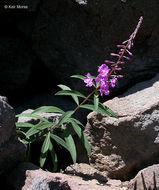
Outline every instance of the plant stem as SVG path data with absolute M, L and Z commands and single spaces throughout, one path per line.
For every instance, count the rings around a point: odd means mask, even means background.
M 117 61 L 114 66 L 108 74 L 108 78 L 110 76 L 115 69 L 115 67 L 116 67 L 123 56 L 127 48 L 130 43 L 130 41 L 128 41 L 123 50 Z M 97 87 L 83 100 L 80 105 L 77 106 L 74 110 L 74 112 L 79 109 L 81 105 L 82 105 L 88 100 L 91 95 L 92 95 L 98 90 L 99 86 Z
M 75 112 L 78 108 L 79 110 L 80 106 L 84 104 L 89 98 L 89 97 L 95 93 L 99 87 L 96 87 L 84 100 L 79 104 L 81 105 L 78 105 L 73 111 Z

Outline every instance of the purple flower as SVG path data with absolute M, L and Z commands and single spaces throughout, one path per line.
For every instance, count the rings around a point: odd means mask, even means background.
M 90 74 L 91 73 L 87 73 L 86 77 L 84 79 L 85 84 L 86 82 L 86 86 L 91 87 L 93 84 L 93 79 Z
M 108 66 L 106 64 L 102 64 L 98 69 L 99 74 L 98 75 L 95 79 L 95 82 L 99 84 L 99 86 L 100 90 L 99 90 L 102 97 L 103 94 L 108 95 L 109 93 L 109 85 L 108 78 L 108 74 L 110 70 Z
M 109 93 L 109 87 L 110 87 L 114 88 L 118 79 L 123 77 L 122 75 L 118 75 L 118 71 L 122 70 L 122 68 L 118 66 L 121 64 L 125 64 L 126 60 L 130 60 L 130 57 L 128 57 L 133 55 L 130 51 L 130 50 L 133 45 L 133 41 L 141 25 L 143 18 L 142 16 L 141 16 L 137 25 L 134 31 L 130 36 L 128 40 L 124 41 L 121 45 L 117 45 L 118 48 L 120 48 L 118 52 L 119 53 L 110 53 L 110 54 L 115 60 L 104 60 L 106 61 L 104 62 L 109 64 L 109 68 L 106 64 L 102 64 L 98 69 L 98 74 L 96 78 L 95 77 L 96 86 L 96 90 L 99 90 L 101 97 L 104 93 L 104 95 L 108 95 Z M 91 73 L 87 73 L 87 75 L 84 79 L 84 82 L 88 85 L 85 85 L 91 87 L 93 84 L 93 79 L 90 74 Z
M 112 78 L 110 83 L 112 88 L 114 88 L 117 80 L 116 76 L 113 78 Z
M 103 96 L 103 94 L 106 95 L 110 94 L 109 93 L 109 85 L 108 81 L 101 80 L 99 83 L 100 89 L 100 95 Z

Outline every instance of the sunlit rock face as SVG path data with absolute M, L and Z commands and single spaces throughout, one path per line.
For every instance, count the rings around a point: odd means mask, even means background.
M 98 114 L 94 112 L 90 113 L 87 118 L 88 120 L 85 131 L 91 146 L 92 151 L 92 155 L 90 157 L 90 164 L 100 171 L 105 172 L 108 176 L 112 178 L 127 179 L 129 178 L 142 168 L 151 164 L 158 163 L 159 147 L 159 80 L 159 74 L 151 80 L 138 84 L 132 88 L 127 92 L 119 98 L 115 98 L 104 103 L 109 107 L 118 115 L 118 119 L 104 115 Z

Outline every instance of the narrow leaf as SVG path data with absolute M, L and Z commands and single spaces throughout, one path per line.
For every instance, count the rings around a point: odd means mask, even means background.
M 46 160 L 47 155 L 50 143 L 50 132 L 48 132 L 48 134 L 46 136 L 41 149 L 40 162 L 40 167 L 43 167 Z
M 104 110 L 107 114 L 113 117 L 118 118 L 118 117 L 110 108 L 99 102 L 99 108 L 102 112 Z
M 68 87 L 68 86 L 60 84 L 60 85 L 57 86 L 63 90 L 70 90 L 72 89 Z M 77 96 L 76 95 L 72 95 L 72 97 L 76 103 L 78 106 L 79 104 L 79 100 Z
M 64 123 L 65 122 L 67 122 L 68 118 L 75 112 L 73 111 L 68 111 L 66 112 L 61 116 L 58 124 L 60 125 Z
M 57 155 L 54 149 L 52 142 L 50 140 L 50 143 L 49 148 L 52 160 L 53 164 L 53 170 L 54 172 L 57 171 L 58 163 Z
M 30 113 L 22 113 L 15 116 L 18 117 L 30 117 L 38 119 L 43 121 L 48 122 L 48 120 L 38 115 Z
M 35 114 L 42 112 L 49 112 L 60 113 L 64 113 L 64 111 L 57 107 L 53 106 L 44 106 L 40 107 L 36 109 L 31 113 L 33 114 L 37 113 Z
M 86 76 L 80 75 L 72 75 L 71 78 L 75 78 L 79 79 L 84 80 L 84 77 Z
M 106 106 L 105 106 L 99 102 L 99 106 L 97 110 L 95 110 L 94 105 L 90 104 L 85 104 L 81 106 L 81 108 L 90 109 L 88 110 L 99 112 L 97 113 L 105 114 L 109 115 L 113 117 L 118 118 L 118 117 L 111 109 Z
M 19 128 L 31 128 L 35 126 L 36 125 L 34 125 L 30 123 L 16 122 L 16 126 L 17 130 Z
M 72 95 L 70 96 L 75 95 L 79 97 L 85 98 L 85 96 L 79 92 L 78 91 L 70 90 L 62 90 L 58 92 L 54 95 Z
M 50 134 L 51 138 L 57 142 L 59 144 L 69 151 L 69 149 L 65 141 L 61 138 L 60 137 L 53 134 Z
M 74 118 L 69 118 L 72 120 L 77 123 L 77 124 L 82 126 L 84 128 L 86 127 L 78 120 Z
M 80 139 L 83 144 L 89 155 L 91 155 L 91 149 L 89 144 L 87 138 L 82 130 L 79 126 L 74 120 L 70 119 L 70 121 L 74 130 Z
M 98 109 L 99 100 L 98 95 L 94 94 L 94 106 L 96 112 Z
M 69 149 L 70 154 L 72 158 L 74 165 L 76 162 L 76 157 L 77 157 L 75 144 L 73 139 L 71 135 L 72 134 L 69 134 L 65 126 L 63 125 L 62 124 L 62 128 L 65 140 L 67 145 Z
M 50 122 L 43 122 L 39 123 L 32 128 L 28 130 L 26 134 L 27 138 L 29 138 L 29 137 L 38 133 L 43 130 L 48 128 L 54 125 L 54 123 Z

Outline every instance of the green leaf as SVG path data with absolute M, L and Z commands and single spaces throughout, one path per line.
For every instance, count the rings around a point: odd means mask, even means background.
M 71 135 L 72 134 L 69 134 L 65 126 L 63 125 L 62 124 L 63 135 L 64 133 L 64 138 L 66 142 L 68 148 L 71 156 L 74 164 L 76 163 L 76 160 L 77 156 L 75 144 L 73 139 Z
M 90 109 L 88 110 L 99 112 L 97 113 L 105 114 L 109 115 L 113 117 L 118 118 L 118 117 L 111 109 L 106 106 L 105 106 L 101 103 L 99 101 L 99 106 L 97 110 L 95 110 L 94 105 L 90 104 L 85 104 L 81 106 L 81 108 Z
M 82 126 L 84 128 L 86 127 L 78 120 L 74 118 L 69 118 L 72 120 L 77 123 L 77 124 Z
M 43 167 L 46 160 L 47 155 L 50 143 L 50 132 L 48 132 L 48 134 L 46 136 L 41 149 L 40 162 L 40 167 Z
M 35 126 L 36 125 L 34 125 L 30 123 L 16 122 L 16 127 L 17 129 L 22 128 L 31 128 Z
M 57 142 L 59 144 L 69 151 L 69 149 L 65 141 L 61 138 L 60 137 L 53 134 L 50 134 L 51 138 Z
M 60 118 L 58 125 L 59 124 L 60 125 L 64 123 L 65 121 L 66 123 L 69 118 L 74 112 L 75 111 L 68 111 L 63 114 L 62 115 Z
M 52 160 L 54 168 L 53 169 L 54 172 L 57 171 L 58 163 L 57 155 L 54 149 L 52 142 L 50 140 L 50 143 L 49 148 Z
M 86 76 L 80 75 L 72 75 L 71 78 L 75 78 L 79 79 L 84 80 L 84 77 Z
M 94 106 L 96 112 L 98 110 L 99 100 L 98 95 L 94 94 Z
M 50 122 L 42 122 L 40 123 L 39 123 L 32 128 L 28 130 L 26 134 L 27 138 L 29 138 L 29 137 L 38 133 L 41 131 L 54 125 L 54 123 Z
M 80 127 L 79 126 L 74 120 L 70 119 L 69 121 L 70 121 L 74 130 L 80 139 L 83 144 L 89 155 L 91 155 L 91 149 L 89 144 L 87 138 Z
M 99 109 L 102 111 L 106 111 L 104 112 L 111 116 L 117 118 L 119 117 L 110 109 L 110 108 L 99 102 Z
M 38 115 L 30 113 L 22 113 L 15 116 L 18 117 L 30 117 L 38 119 L 43 121 L 48 122 L 48 120 Z
M 64 111 L 57 107 L 53 106 L 44 106 L 40 107 L 36 109 L 31 113 L 33 114 L 37 113 L 35 114 L 42 112 L 49 112 L 60 113 L 64 113 Z
M 72 95 L 70 96 L 75 95 L 79 97 L 85 98 L 85 96 L 79 92 L 78 91 L 70 90 L 62 90 L 58 92 L 54 95 Z
M 57 86 L 63 90 L 70 90 L 72 89 L 68 87 L 68 86 L 60 84 L 60 85 Z M 78 106 L 79 104 L 79 100 L 77 96 L 76 95 L 72 95 L 72 97 L 76 103 Z
M 26 138 L 26 133 L 23 131 L 19 129 L 17 129 L 16 132 L 20 137 L 19 133 L 20 134 L 23 134 Z

